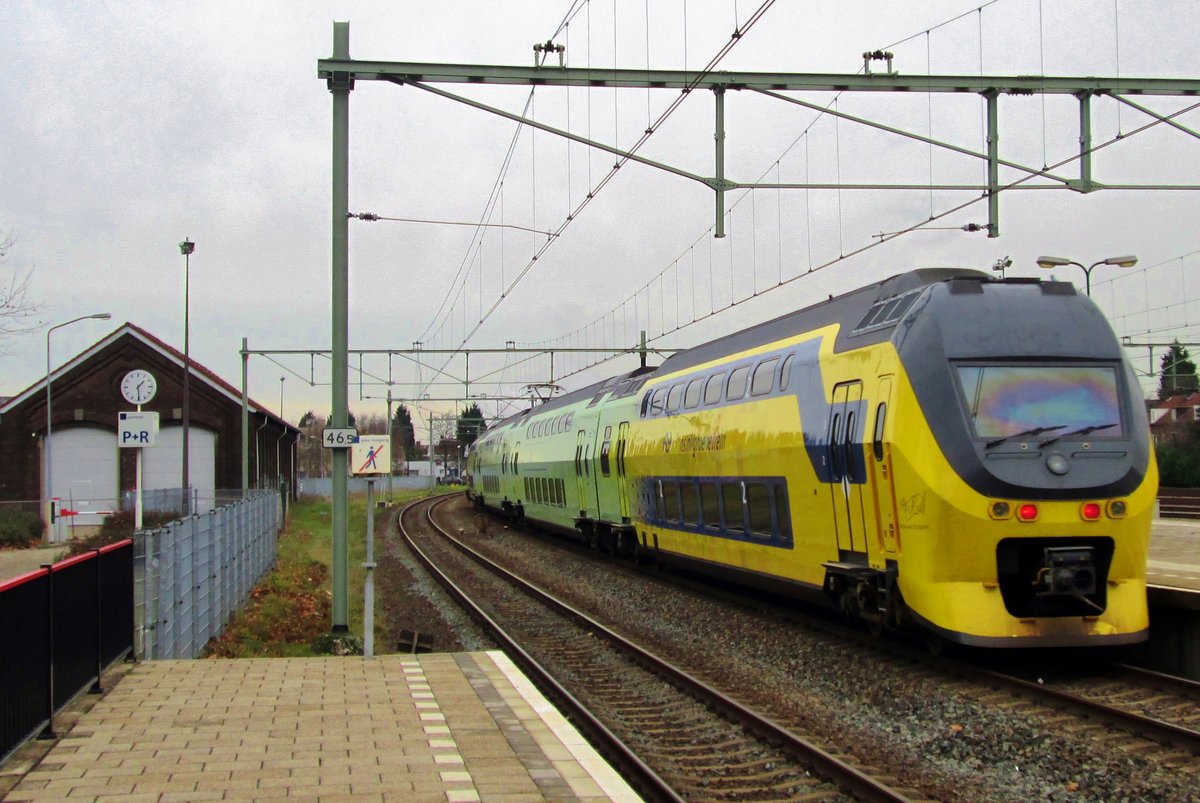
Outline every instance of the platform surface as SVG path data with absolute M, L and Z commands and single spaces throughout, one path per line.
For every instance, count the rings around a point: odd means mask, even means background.
M 369 660 L 359 657 L 170 661 L 141 662 L 110 690 L 7 796 L 6 801 L 95 800 L 148 801 L 308 799 L 326 801 L 437 801 L 640 800 L 636 794 L 501 652 L 387 655 Z
M 1147 569 L 1147 583 L 1154 585 L 1196 591 L 1200 591 L 1200 520 L 1170 519 L 1155 519 L 1153 526 Z

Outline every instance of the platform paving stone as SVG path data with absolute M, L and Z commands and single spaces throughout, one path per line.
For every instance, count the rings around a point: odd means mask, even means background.
M 436 801 L 635 800 L 639 798 L 500 652 L 357 658 L 299 658 L 144 662 L 131 668 L 9 792 L 6 801 L 85 801 L 320 800 Z

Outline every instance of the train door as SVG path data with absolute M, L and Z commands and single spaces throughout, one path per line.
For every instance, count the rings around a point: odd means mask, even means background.
M 878 529 L 878 544 L 887 553 L 899 552 L 899 537 L 896 511 L 893 469 L 890 440 L 885 433 L 892 404 L 892 376 L 886 375 L 879 378 L 878 393 L 872 430 L 871 453 L 867 459 L 870 467 Z
M 626 453 L 629 425 L 628 420 L 619 423 L 616 454 L 617 483 L 618 487 L 620 515 L 622 524 L 629 524 L 631 519 L 629 492 L 626 471 Z
M 860 432 L 862 427 L 862 383 L 857 381 L 836 385 L 834 392 L 827 435 L 831 469 L 831 506 L 840 559 L 866 559 L 863 489 L 865 482 L 865 469 Z
M 587 488 L 585 474 L 585 466 L 586 430 L 580 429 L 577 433 L 577 444 L 575 452 L 574 466 L 578 499 L 579 514 L 580 518 L 586 518 L 587 500 Z

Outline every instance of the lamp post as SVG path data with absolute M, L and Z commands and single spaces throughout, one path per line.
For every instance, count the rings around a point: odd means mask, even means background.
M 283 476 L 281 460 L 281 443 L 283 438 L 286 433 L 286 426 L 283 426 L 277 440 L 276 456 L 277 484 Z M 286 424 L 284 417 L 283 407 L 284 395 L 284 386 L 285 376 L 280 376 L 280 419 Z
M 1104 259 L 1087 266 L 1075 261 L 1060 257 L 1050 256 L 1038 256 L 1037 263 L 1042 269 L 1052 269 L 1069 265 L 1076 265 L 1085 271 L 1085 284 L 1087 294 L 1090 298 L 1090 272 L 1099 265 L 1110 265 L 1125 268 L 1135 266 L 1139 259 L 1133 255 L 1126 255 Z
M 189 336 L 189 287 L 190 255 L 194 252 L 195 244 L 187 238 L 178 244 L 181 252 L 185 259 L 185 294 L 184 317 L 184 367 L 182 393 L 182 494 L 183 515 L 190 515 L 189 446 L 189 421 L 190 417 L 189 396 L 190 361 Z
M 109 320 L 112 314 L 105 312 L 78 317 L 51 327 L 47 330 L 46 341 L 46 408 L 45 465 L 46 499 L 51 508 L 47 515 L 48 526 L 53 512 L 51 462 L 51 452 L 50 439 L 52 428 L 51 364 L 51 335 L 54 330 L 88 319 Z

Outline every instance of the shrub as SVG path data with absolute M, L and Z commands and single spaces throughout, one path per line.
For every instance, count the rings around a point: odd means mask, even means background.
M 86 538 L 73 540 L 67 553 L 68 557 L 84 553 L 131 537 L 134 531 L 134 513 L 130 511 L 120 511 L 105 517 L 98 532 Z M 152 529 L 178 519 L 178 514 L 171 512 L 160 512 L 144 511 L 143 516 L 143 529 Z
M 30 511 L 0 507 L 0 546 L 27 547 L 40 540 L 43 530 L 43 523 L 39 514 Z

